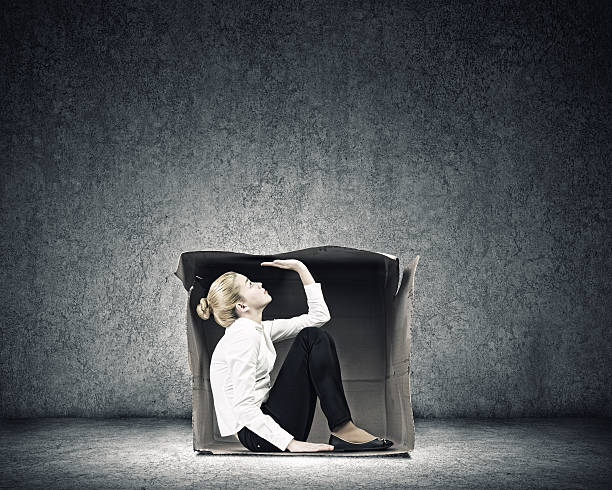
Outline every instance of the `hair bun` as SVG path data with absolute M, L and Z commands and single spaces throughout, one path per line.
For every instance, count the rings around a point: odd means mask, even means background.
M 200 301 L 196 308 L 196 312 L 199 317 L 204 320 L 205 320 L 209 319 L 211 312 L 211 308 L 206 297 L 202 297 Z

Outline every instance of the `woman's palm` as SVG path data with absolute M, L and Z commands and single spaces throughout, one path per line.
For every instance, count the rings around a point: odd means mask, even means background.
M 261 265 L 264 266 L 271 266 L 280 268 L 285 269 L 295 270 L 302 264 L 299 260 L 293 259 L 277 259 L 271 262 L 262 262 Z
M 286 448 L 291 452 L 308 452 L 331 451 L 335 450 L 333 445 L 321 443 L 312 443 L 304 441 L 300 441 L 293 439 Z

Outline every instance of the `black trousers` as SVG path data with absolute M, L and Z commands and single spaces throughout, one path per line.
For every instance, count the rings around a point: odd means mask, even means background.
M 341 373 L 334 340 L 328 332 L 317 327 L 308 327 L 301 330 L 295 338 L 266 401 L 261 406 L 262 412 L 270 416 L 297 440 L 306 441 L 312 426 L 317 396 L 320 401 L 321 408 L 327 419 L 330 431 L 352 419 L 341 381 Z M 245 426 L 237 434 L 241 443 L 249 450 L 255 452 L 280 452 L 281 450 L 249 429 Z

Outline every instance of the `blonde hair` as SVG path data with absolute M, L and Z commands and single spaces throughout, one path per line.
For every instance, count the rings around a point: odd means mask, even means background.
M 240 285 L 236 283 L 237 272 L 230 271 L 221 275 L 211 284 L 207 296 L 202 298 L 196 308 L 196 312 L 199 317 L 205 320 L 209 320 L 212 311 L 215 322 L 224 327 L 230 326 L 238 317 L 235 307 L 236 303 L 244 300 L 240 293 Z

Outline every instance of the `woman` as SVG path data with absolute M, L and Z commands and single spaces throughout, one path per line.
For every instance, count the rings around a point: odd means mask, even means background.
M 323 296 L 320 283 L 316 283 L 304 263 L 296 259 L 278 260 L 262 262 L 261 266 L 271 266 L 298 272 L 302 281 L 308 302 L 309 313 L 291 318 L 262 321 L 262 311 L 273 299 L 262 284 L 236 272 L 227 272 L 213 282 L 207 296 L 201 299 L 195 311 L 203 319 L 208 319 L 212 313 L 216 322 L 227 329 L 211 355 L 210 378 L 216 414 L 221 436 L 235 434 L 243 445 L 252 452 L 279 451 L 299 452 L 346 451 L 385 449 L 393 445 L 392 441 L 381 439 L 354 425 L 342 386 L 340 368 L 334 341 L 330 334 L 320 328 L 331 319 Z M 317 395 L 331 431 L 329 444 L 306 442 L 313 420 Z M 270 376 L 276 357 L 274 342 L 295 338 L 276 380 L 274 386 L 270 389 Z

